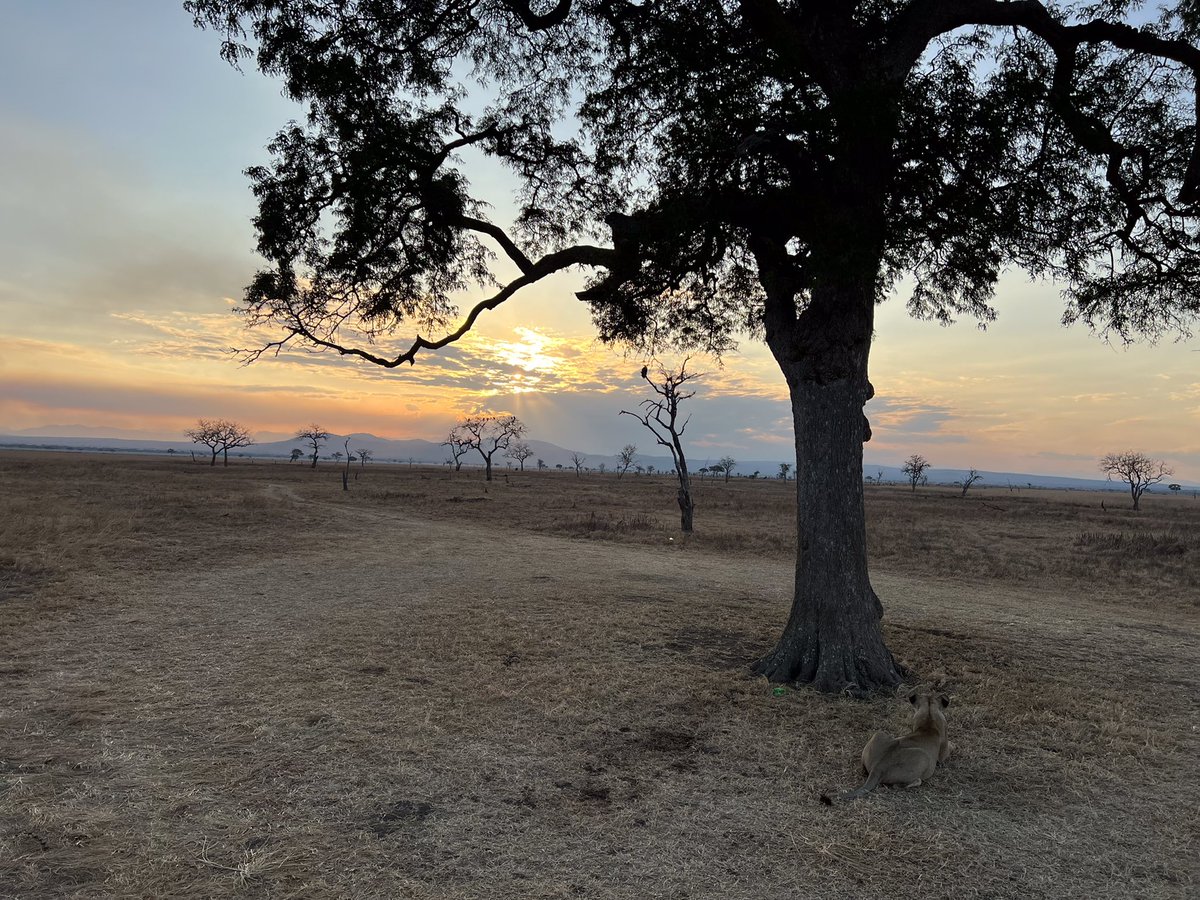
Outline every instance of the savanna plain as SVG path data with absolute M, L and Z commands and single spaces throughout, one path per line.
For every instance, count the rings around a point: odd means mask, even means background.
M 695 536 L 681 537 L 668 478 L 504 471 L 489 485 L 478 471 L 371 464 L 352 470 L 347 492 L 336 467 L 240 460 L 225 469 L 169 458 L 0 453 L 0 897 L 527 898 L 1186 898 L 1200 891 L 1200 499 L 1149 495 L 1136 515 L 1123 495 L 998 489 L 866 487 L 870 552 L 889 645 L 917 681 L 946 691 L 953 755 L 931 781 L 914 790 L 884 790 L 830 809 L 819 794 L 859 784 L 858 753 L 873 730 L 904 730 L 907 706 L 891 695 L 863 701 L 771 685 L 748 670 L 781 631 L 790 601 L 795 486 L 771 479 L 699 482 Z

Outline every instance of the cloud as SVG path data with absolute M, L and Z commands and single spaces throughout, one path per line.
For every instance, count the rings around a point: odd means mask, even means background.
M 877 446 L 889 447 L 916 442 L 933 443 L 963 443 L 967 441 L 967 436 L 956 430 L 951 430 L 951 426 L 958 424 L 962 417 L 948 406 L 909 397 L 875 396 L 866 406 L 866 412 L 872 427 L 872 443 Z

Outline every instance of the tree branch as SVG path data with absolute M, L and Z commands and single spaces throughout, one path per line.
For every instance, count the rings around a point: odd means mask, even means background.
M 573 0 L 560 0 L 555 7 L 548 12 L 543 14 L 533 13 L 529 0 L 504 0 L 504 6 L 519 18 L 524 25 L 531 31 L 536 31 L 548 29 L 563 23 L 568 17 Z
M 1190 69 L 1196 82 L 1196 110 L 1197 132 L 1179 195 L 1179 202 L 1186 204 L 1200 201 L 1200 49 L 1182 40 L 1169 40 L 1120 22 L 1095 20 L 1075 25 L 1066 25 L 1055 19 L 1045 5 L 1037 0 L 914 0 L 895 18 L 892 38 L 881 54 L 884 69 L 892 80 L 903 80 L 932 40 L 958 28 L 970 26 L 1003 26 L 1021 28 L 1043 39 L 1060 61 L 1052 98 L 1072 130 L 1090 150 L 1087 139 L 1095 140 L 1092 127 L 1078 131 L 1080 113 L 1072 107 L 1059 76 L 1064 67 L 1074 68 L 1074 56 L 1080 45 L 1107 44 L 1115 48 L 1176 62 Z M 1073 112 L 1077 115 L 1075 125 L 1069 119 Z

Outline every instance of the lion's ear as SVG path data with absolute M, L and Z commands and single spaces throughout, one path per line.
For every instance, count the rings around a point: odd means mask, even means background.
M 942 707 L 945 708 L 950 705 L 950 698 L 944 695 L 940 695 L 940 702 Z

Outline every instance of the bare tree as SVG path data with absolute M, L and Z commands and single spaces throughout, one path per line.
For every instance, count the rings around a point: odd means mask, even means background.
M 364 448 L 355 448 L 360 462 L 360 469 L 365 469 L 365 463 L 371 459 L 374 453 L 371 450 Z
M 690 373 L 685 370 L 690 359 L 685 359 L 676 372 L 660 366 L 657 377 L 651 379 L 647 365 L 642 367 L 641 376 L 650 386 L 656 395 L 639 403 L 643 410 L 640 414 L 622 410 L 620 414 L 629 415 L 637 419 L 654 434 L 656 441 L 670 451 L 674 462 L 678 481 L 677 501 L 681 514 L 681 532 L 689 533 L 693 532 L 694 503 L 690 486 L 690 479 L 682 443 L 682 437 L 691 416 L 680 421 L 679 414 L 680 403 L 695 396 L 695 391 L 682 389 L 687 383 L 701 377 L 704 373 Z
M 322 445 L 329 437 L 329 433 L 327 432 L 317 424 L 313 423 L 306 427 L 298 430 L 294 437 L 299 440 L 304 440 L 308 442 L 312 451 L 312 460 L 311 467 L 315 469 L 319 456 L 319 451 Z
M 901 466 L 901 470 L 909 479 L 912 490 L 915 493 L 917 485 L 925 483 L 925 473 L 931 464 L 922 455 L 913 453 Z
M 475 449 L 483 458 L 485 465 L 485 480 L 492 481 L 492 458 L 497 451 L 508 449 L 512 441 L 523 436 L 527 430 L 525 425 L 514 415 L 496 415 L 480 414 L 467 417 L 456 427 L 470 448 Z
M 737 462 L 733 457 L 726 455 L 719 460 L 719 464 L 724 474 L 724 481 L 727 483 L 733 470 L 736 466 Z
M 968 491 L 973 484 L 982 480 L 983 476 L 975 469 L 971 468 L 961 481 L 955 483 L 961 487 L 961 497 L 965 497 Z
M 1125 482 L 1129 485 L 1134 511 L 1138 511 L 1142 494 L 1150 487 L 1175 473 L 1164 461 L 1151 459 L 1143 453 L 1134 450 L 1107 454 L 1100 460 L 1099 468 L 1106 473 L 1108 480 L 1118 479 Z
M 570 458 L 573 466 L 576 472 L 577 477 L 581 477 L 582 471 L 587 457 L 577 452 L 573 452 Z
M 185 435 L 194 443 L 206 445 L 211 451 L 210 466 L 214 466 L 221 447 L 223 436 L 223 422 L 219 420 L 200 419 L 194 427 L 185 431 Z
M 637 446 L 633 444 L 626 444 L 617 455 L 617 475 L 618 479 L 622 477 L 634 463 L 637 451 Z
M 221 419 L 212 420 L 200 419 L 195 427 L 184 432 L 193 442 L 208 446 L 212 454 L 209 466 L 214 466 L 219 452 L 224 458 L 224 465 L 228 467 L 228 453 L 230 449 L 252 445 L 254 442 L 246 428 L 233 421 Z
M 600 462 L 597 467 L 599 474 L 603 475 L 607 472 L 607 467 L 606 463 Z
M 518 441 L 511 446 L 504 454 L 507 457 L 518 461 L 520 471 L 523 471 L 525 461 L 533 456 L 534 452 L 526 442 Z
M 452 455 L 454 470 L 456 472 L 461 470 L 463 456 L 472 448 L 471 438 L 465 431 L 460 423 L 451 429 L 442 445 L 447 446 Z

